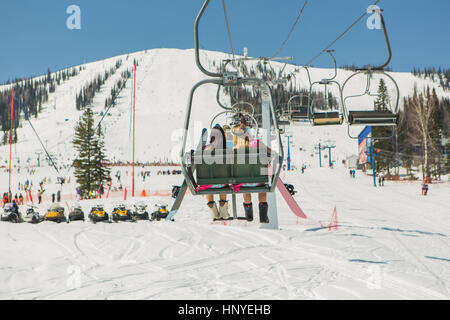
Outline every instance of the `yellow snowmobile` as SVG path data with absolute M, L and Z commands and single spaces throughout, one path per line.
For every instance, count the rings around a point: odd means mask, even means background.
M 109 222 L 109 216 L 106 212 L 103 206 L 104 205 L 97 205 L 93 206 L 88 216 L 89 219 L 95 224 L 96 222 L 100 222 L 104 221 L 105 222 Z
M 61 205 L 57 204 L 52 204 L 46 213 L 44 217 L 44 221 L 51 221 L 59 223 L 68 221 L 67 220 L 65 214 L 64 215 L 65 209 Z
M 154 206 L 158 209 L 156 211 L 151 214 L 151 221 L 155 221 L 165 220 L 169 214 L 168 205 L 164 204 L 158 204 Z
M 117 223 L 119 221 L 136 221 L 133 216 L 131 211 L 127 209 L 125 205 L 121 204 L 117 206 L 116 206 L 113 211 L 112 214 L 112 220 Z

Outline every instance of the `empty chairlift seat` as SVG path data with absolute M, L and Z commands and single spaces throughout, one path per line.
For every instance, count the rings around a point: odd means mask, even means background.
M 313 123 L 315 126 L 324 125 L 341 125 L 343 120 L 342 117 L 338 111 L 334 111 L 336 112 L 326 112 L 314 113 L 313 116 Z
M 309 118 L 309 108 L 307 107 L 296 107 L 294 110 L 294 107 L 291 113 L 291 117 L 292 121 L 299 121 L 308 120 Z
M 398 124 L 399 119 L 399 115 L 387 110 L 385 111 L 349 111 L 348 121 L 350 125 L 355 125 L 390 126 L 390 125 L 395 126 Z

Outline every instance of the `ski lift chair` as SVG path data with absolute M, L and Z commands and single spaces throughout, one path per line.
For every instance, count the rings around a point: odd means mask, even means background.
M 310 123 L 311 117 L 310 106 L 312 105 L 311 98 L 302 94 L 296 95 L 290 98 L 288 102 L 289 117 L 292 122 L 299 122 Z M 307 101 L 306 106 L 304 103 L 305 98 Z M 297 98 L 299 102 L 296 103 L 294 102 Z
M 311 121 L 314 126 L 336 125 L 340 125 L 343 123 L 343 119 L 342 112 L 338 110 L 336 111 L 320 111 L 316 110 L 316 104 L 314 100 L 313 102 L 312 95 L 314 86 L 323 85 L 325 89 L 325 97 L 324 95 L 326 109 L 329 109 L 328 93 L 327 88 L 331 85 L 335 85 L 338 87 L 341 105 L 342 105 L 342 90 L 340 84 L 334 80 L 337 75 L 337 66 L 336 61 L 332 53 L 335 50 L 327 50 L 327 53 L 330 55 L 334 62 L 334 67 L 335 73 L 333 77 L 328 79 L 324 79 L 320 81 L 313 82 L 310 87 L 309 95 L 310 101 Z
M 274 192 L 281 169 L 281 164 L 283 160 L 283 152 L 281 138 L 278 134 L 278 154 L 271 150 L 271 158 L 266 155 L 262 149 L 261 154 L 259 148 L 253 148 L 233 150 L 215 150 L 211 152 L 201 152 L 206 141 L 203 136 L 201 147 L 186 154 L 186 136 L 182 150 L 182 168 L 190 190 L 192 195 L 223 194 L 260 193 Z M 188 133 L 193 96 L 197 87 L 206 83 L 215 83 L 216 80 L 211 79 L 202 81 L 195 86 L 191 92 L 186 118 L 185 129 Z M 256 130 L 255 139 L 259 139 L 259 130 L 258 115 L 252 115 L 249 113 L 245 115 L 252 121 L 252 128 Z M 271 125 L 279 132 L 279 127 L 275 111 L 272 102 L 270 105 L 270 115 Z M 230 110 L 226 110 L 221 112 L 215 116 L 211 122 L 211 128 L 215 125 L 216 119 L 221 115 L 235 112 Z M 264 81 L 257 79 L 252 79 L 249 83 L 261 85 L 268 88 L 268 86 Z M 218 185 L 225 185 L 225 188 L 216 188 L 202 189 L 201 186 L 215 186 Z M 247 187 L 235 188 L 227 186 L 243 185 L 258 185 L 254 187 Z M 269 166 L 272 168 L 269 173 Z
M 342 95 L 346 97 L 343 100 L 343 106 L 346 115 L 348 126 L 358 125 L 369 126 L 389 126 L 394 127 L 398 125 L 399 121 L 399 102 L 400 94 L 398 85 L 392 76 L 388 74 L 384 71 L 385 67 L 390 63 L 392 56 L 392 52 L 383 16 L 380 9 L 376 10 L 380 17 L 382 25 L 388 52 L 388 57 L 386 62 L 382 65 L 378 67 L 359 69 L 345 81 L 342 87 Z M 379 97 L 379 93 L 375 93 L 371 92 L 371 88 L 372 78 L 376 75 L 383 79 L 385 79 L 392 83 L 395 89 L 395 98 L 392 105 L 390 100 L 387 110 L 350 110 L 349 105 L 349 100 L 359 98 L 364 96 L 375 97 Z M 345 96 L 346 90 L 349 86 L 350 81 L 359 75 L 364 75 L 366 78 L 366 85 L 364 91 L 359 94 Z M 388 139 L 392 137 L 375 137 L 378 139 Z M 358 137 L 352 137 L 350 134 L 350 127 L 349 130 L 349 136 L 356 139 Z

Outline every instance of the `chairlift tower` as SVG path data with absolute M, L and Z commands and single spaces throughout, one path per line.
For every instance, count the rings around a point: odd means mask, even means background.
M 336 146 L 335 142 L 331 141 L 332 140 L 327 140 L 323 146 L 323 149 L 328 149 L 329 153 L 329 167 L 333 166 L 332 165 L 332 157 L 331 150 L 335 148 L 336 148 Z

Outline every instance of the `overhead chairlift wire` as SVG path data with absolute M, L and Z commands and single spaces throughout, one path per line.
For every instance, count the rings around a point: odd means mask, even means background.
M 325 52 L 328 50 L 338 41 L 346 34 L 357 24 L 368 14 L 367 9 L 359 18 L 342 33 L 329 45 L 314 57 L 305 65 L 307 66 L 311 66 L 312 61 L 313 62 L 320 56 Z M 372 6 L 376 6 L 381 0 L 377 0 Z
M 60 177 L 61 175 L 57 167 L 49 153 L 45 147 L 39 135 L 32 124 L 29 118 L 29 116 L 19 99 L 16 96 L 14 100 L 19 104 L 20 110 L 24 111 L 25 119 L 28 122 L 35 134 L 39 141 L 49 160 Z
M 233 57 L 233 62 L 235 58 L 235 56 L 234 49 L 232 40 L 230 24 L 229 22 L 225 0 L 222 0 L 223 7 L 224 11 L 224 14 L 226 22 L 227 30 L 230 43 L 230 45 Z
M 305 9 L 307 5 L 309 0 L 306 0 L 303 6 L 298 15 L 296 20 L 289 33 L 287 37 L 281 46 L 271 58 L 272 59 L 274 59 L 283 49 L 285 45 L 286 45 L 294 31 L 297 25 L 300 20 Z

